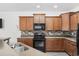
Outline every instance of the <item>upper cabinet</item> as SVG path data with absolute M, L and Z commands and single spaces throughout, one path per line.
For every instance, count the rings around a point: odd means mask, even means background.
M 27 19 L 27 30 L 33 30 L 33 16 L 28 16 Z
M 20 17 L 19 23 L 20 21 L 19 25 L 20 23 L 20 30 L 23 31 L 29 30 L 33 30 L 33 16 L 20 16 L 19 19 Z
M 61 30 L 61 17 L 59 16 L 57 16 L 53 18 L 53 25 L 54 31 L 58 31 Z
M 20 16 L 19 19 L 20 19 L 19 22 L 20 30 L 22 31 L 26 31 L 27 27 L 26 28 L 27 24 L 27 20 L 26 16 Z
M 72 22 L 71 19 L 71 15 L 75 14 L 73 13 L 75 12 L 68 12 L 70 13 L 65 13 L 61 15 L 62 19 L 62 30 L 65 31 L 71 31 L 71 25 L 72 27 L 71 22 Z
M 70 22 L 69 24 L 70 18 L 70 14 L 69 13 L 65 13 L 61 15 L 62 19 L 62 30 L 65 31 L 69 31 L 70 29 Z
M 33 30 L 33 24 L 36 23 L 45 23 L 46 27 L 46 30 L 61 31 L 59 30 L 68 31 L 73 31 L 77 30 L 77 25 L 79 22 L 79 12 L 73 13 L 75 12 L 71 12 L 67 13 L 61 14 L 61 16 L 45 16 L 45 14 L 33 14 L 33 16 L 21 16 L 19 17 L 20 21 L 19 19 L 19 24 L 20 26 L 19 27 L 21 31 L 24 31 L 29 30 L 27 31 L 32 30 Z
M 46 30 L 52 30 L 57 31 L 61 30 L 61 17 L 59 16 L 46 16 Z
M 79 23 L 79 11 L 77 14 L 78 20 L 78 25 Z
M 53 30 L 53 17 L 51 16 L 46 16 L 46 30 Z
M 33 14 L 34 16 L 34 23 L 45 23 L 45 14 Z
M 71 28 L 70 26 L 71 31 L 73 31 L 77 30 L 78 18 L 78 13 L 74 13 L 76 14 L 71 15 Z

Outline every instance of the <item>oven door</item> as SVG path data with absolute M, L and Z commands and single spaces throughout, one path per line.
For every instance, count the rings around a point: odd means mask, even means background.
M 44 52 L 45 50 L 45 41 L 41 40 L 34 40 L 33 43 L 33 47 L 36 49 Z

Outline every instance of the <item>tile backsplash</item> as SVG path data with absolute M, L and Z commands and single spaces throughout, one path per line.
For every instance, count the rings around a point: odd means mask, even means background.
M 72 37 L 76 37 L 76 31 L 71 32 L 69 31 L 46 31 L 45 34 L 47 36 L 61 36 Z M 25 32 L 21 32 L 21 37 L 34 36 L 34 32 L 32 31 L 23 31 Z
M 29 36 L 33 36 L 34 35 L 33 31 L 25 31 L 23 32 L 22 30 L 21 35 L 21 37 Z
M 56 35 L 62 35 L 64 33 L 61 31 L 47 31 L 47 33 L 49 36 Z
M 73 31 L 72 33 L 71 31 L 71 35 L 74 37 L 76 37 L 77 33 L 77 31 Z

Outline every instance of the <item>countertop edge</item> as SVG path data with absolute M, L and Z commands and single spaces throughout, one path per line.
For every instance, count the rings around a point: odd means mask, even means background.
M 71 41 L 76 42 L 76 38 L 72 38 L 66 37 L 44 37 L 46 38 L 50 38 L 48 39 L 54 38 L 58 38 L 67 39 Z M 32 37 L 17 37 L 20 38 L 34 38 Z

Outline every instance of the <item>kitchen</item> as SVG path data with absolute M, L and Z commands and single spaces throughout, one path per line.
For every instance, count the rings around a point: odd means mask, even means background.
M 68 24 L 70 20 L 70 17 L 72 18 L 73 16 L 74 14 L 75 16 L 74 12 L 72 16 L 69 16 L 69 15 L 73 13 L 65 13 L 59 16 L 46 16 L 45 18 L 45 14 L 34 14 L 34 18 L 32 19 L 33 16 L 20 16 L 20 30 L 22 31 L 23 29 L 23 33 L 21 34 L 21 38 L 18 38 L 18 42 L 23 42 L 23 43 L 33 47 L 34 43 L 33 45 L 33 36 L 34 38 L 33 34 L 34 36 L 33 32 L 30 31 L 31 30 L 33 30 L 33 27 L 36 25 L 33 26 L 34 23 L 39 23 L 46 24 L 46 30 L 44 31 L 45 33 L 45 39 L 46 37 L 45 41 L 46 39 L 45 44 L 45 52 L 49 52 L 47 51 L 54 52 L 52 51 L 57 52 L 57 51 L 61 52 L 65 51 L 70 55 L 74 55 L 76 51 L 76 41 L 75 37 L 74 37 L 70 34 L 74 33 L 76 36 L 75 32 L 77 31 L 75 31 L 77 27 L 75 27 L 71 26 L 71 28 L 70 30 L 70 26 L 69 28 L 70 24 Z M 72 24 L 72 25 L 77 26 L 77 19 L 75 24 L 70 23 Z M 42 17 L 43 18 L 41 22 L 40 20 L 41 19 Z M 23 27 L 24 25 L 24 21 L 25 23 L 25 27 Z M 38 28 L 36 29 L 41 32 L 38 33 L 42 32 L 38 29 Z M 29 30 L 27 33 L 26 29 L 27 31 L 29 29 Z M 31 36 L 29 35 L 32 34 Z M 40 17 L 41 17 L 41 18 L 38 18 Z M 26 21 L 25 19 L 26 17 Z M 62 21 L 61 19 L 62 17 Z M 28 21 L 29 19 L 29 23 Z M 23 26 L 22 24 L 23 22 Z M 62 25 L 62 29 L 61 27 Z M 30 28 L 31 28 L 30 30 L 29 28 Z M 72 28 L 73 27 L 73 30 Z M 73 32 L 70 32 L 71 31 Z
M 57 5 L 56 5 L 54 3 L 52 4 L 47 3 L 47 4 L 42 3 L 38 4 L 34 4 L 28 3 L 30 4 L 13 4 L 14 7 L 15 5 L 17 9 L 16 10 L 17 11 L 19 10 L 19 11 L 20 12 L 16 12 L 15 11 L 15 9 L 11 9 L 10 8 L 10 12 L 0 12 L 0 17 L 1 15 L 2 19 L 8 19 L 10 20 L 5 20 L 4 24 L 5 22 L 6 24 L 4 25 L 4 29 L 0 31 L 3 31 L 2 33 L 5 32 L 7 33 L 7 35 L 11 36 L 11 40 L 10 43 L 11 41 L 10 45 L 10 47 L 12 42 L 13 44 L 13 40 L 23 45 L 25 45 L 31 47 L 33 49 L 35 49 L 39 51 L 43 51 L 40 53 L 49 54 L 47 53 L 52 53 L 54 52 L 59 53 L 63 52 L 67 54 L 67 56 L 76 56 L 78 55 L 77 48 L 77 43 L 76 39 L 77 33 L 78 32 L 77 29 L 78 29 L 77 25 L 79 21 L 78 18 L 79 20 L 79 14 L 78 10 L 76 11 L 72 11 L 64 10 L 66 12 L 63 12 L 63 8 L 61 5 L 63 5 L 62 3 L 60 4 L 58 4 L 62 9 L 58 8 L 60 9 L 58 10 L 57 7 L 58 9 Z M 64 3 L 64 7 L 66 7 L 66 10 L 67 9 L 69 5 L 74 8 L 79 5 L 79 4 L 77 4 L 73 3 L 73 7 L 72 4 L 65 4 Z M 25 10 L 21 9 L 23 10 L 20 10 L 19 9 L 19 8 L 23 8 L 21 7 L 17 7 L 19 6 L 23 6 L 26 5 L 26 6 L 30 5 L 29 9 L 28 8 L 27 6 L 26 11 L 29 11 L 26 14 Z M 48 8 L 49 4 L 51 6 L 52 5 L 55 5 L 54 7 L 53 9 L 55 10 L 52 11 L 51 11 L 51 8 L 51 7 L 50 8 L 45 11 L 42 9 L 40 8 L 46 8 L 44 7 Z M 6 5 L 8 4 L 3 4 L 4 7 L 5 5 L 7 6 L 10 4 Z M 5 25 L 9 22 L 12 22 L 10 23 L 7 25 Z M 32 12 L 31 12 L 28 10 L 33 10 Z M 18 46 L 15 44 L 14 42 L 15 46 Z M 35 10 L 32 9 L 36 8 Z M 73 8 L 68 9 L 70 10 Z M 16 21 L 16 19 L 17 19 L 19 20 Z M 14 30 L 15 25 L 16 27 Z M 2 34 L 4 35 L 6 33 Z M 16 34 L 17 32 L 18 34 L 18 35 Z M 16 47 L 15 50 L 17 50 Z M 49 11 L 50 11 L 52 12 L 48 12 Z M 47 14 L 49 13 L 50 15 Z M 11 7 L 12 8 L 12 4 Z M 4 9 L 3 11 L 5 11 Z M 8 9 L 7 11 L 9 11 Z M 13 10 L 14 12 L 12 12 Z M 14 18 L 15 20 L 13 20 Z M 13 29 L 12 27 L 13 25 Z M 5 31 L 3 30 L 7 30 Z M 14 35 L 12 36 L 10 35 Z M 12 48 L 14 48 L 13 46 Z M 66 6 L 65 5 L 68 5 Z M 22 12 L 23 11 L 25 12 Z M 61 12 L 58 11 L 61 11 Z M 18 17 L 15 17 L 16 16 Z M 39 35 L 40 34 L 42 35 Z M 17 40 L 14 40 L 15 39 Z M 40 47 L 41 46 L 43 47 Z M 32 52 L 33 54 L 33 51 Z

